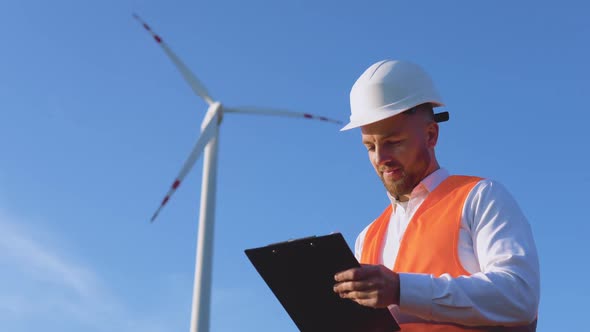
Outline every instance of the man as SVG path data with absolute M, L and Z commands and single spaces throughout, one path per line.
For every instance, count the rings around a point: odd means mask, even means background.
M 404 331 L 535 331 L 540 289 L 538 258 L 530 226 L 515 201 L 502 185 L 495 181 L 467 176 L 452 176 L 438 164 L 435 153 L 439 132 L 438 122 L 448 121 L 448 112 L 435 114 L 432 108 L 444 105 L 429 76 L 417 65 L 402 61 L 381 61 L 368 68 L 355 83 L 351 91 L 351 121 L 343 130 L 360 127 L 370 160 L 387 191 L 391 203 L 380 216 L 362 231 L 356 241 L 356 254 L 363 267 L 341 272 L 335 275 L 334 291 L 342 297 L 370 307 L 388 307 Z

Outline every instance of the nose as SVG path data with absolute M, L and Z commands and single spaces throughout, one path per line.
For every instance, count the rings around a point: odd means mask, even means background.
M 382 147 L 377 147 L 375 148 L 374 159 L 374 163 L 377 165 L 381 165 L 389 163 L 392 159 L 392 157 L 391 153 Z

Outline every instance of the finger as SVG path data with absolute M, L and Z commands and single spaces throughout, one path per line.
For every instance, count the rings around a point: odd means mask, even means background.
M 376 298 L 370 298 L 368 299 L 355 299 L 354 301 L 359 304 L 367 307 L 376 308 L 386 307 L 388 306 L 380 305 L 379 304 Z
M 351 269 L 335 274 L 335 280 L 340 282 L 345 281 L 354 281 L 363 280 L 368 278 L 374 275 L 379 272 L 379 265 L 368 265 L 357 268 Z
M 347 299 L 351 300 L 361 305 L 374 308 L 383 308 L 388 306 L 387 303 L 379 300 L 378 292 L 347 292 L 349 293 L 344 293 L 340 296 Z
M 347 270 L 337 273 L 334 278 L 337 282 L 351 281 L 356 279 L 354 278 L 358 273 L 359 272 L 355 272 L 361 268 L 354 268 L 352 269 Z
M 365 291 L 377 288 L 377 283 L 372 280 L 368 280 L 364 281 L 354 281 L 337 283 L 334 287 L 334 291 L 337 293 L 349 292 L 354 291 Z
M 348 292 L 340 293 L 340 297 L 350 299 L 354 301 L 374 299 L 376 302 L 377 296 L 377 292 L 375 291 L 352 291 Z

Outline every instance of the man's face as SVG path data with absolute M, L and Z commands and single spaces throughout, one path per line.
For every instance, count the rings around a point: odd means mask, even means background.
M 439 167 L 434 156 L 434 149 L 438 136 L 438 125 L 428 120 L 420 110 L 413 114 L 401 114 L 361 127 L 363 143 L 368 151 L 369 158 L 378 175 L 389 193 L 398 199 L 405 195 L 409 195 L 415 186 L 419 184 L 421 180 Z

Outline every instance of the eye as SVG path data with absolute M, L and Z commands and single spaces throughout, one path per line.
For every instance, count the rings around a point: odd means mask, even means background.
M 375 147 L 374 145 L 370 144 L 365 144 L 365 146 L 367 150 L 367 151 L 372 152 L 370 151 L 374 151 Z
M 394 147 L 399 145 L 403 143 L 405 141 L 403 140 L 392 140 L 387 142 L 387 145 L 393 146 Z

